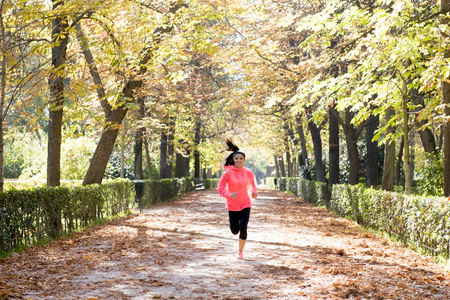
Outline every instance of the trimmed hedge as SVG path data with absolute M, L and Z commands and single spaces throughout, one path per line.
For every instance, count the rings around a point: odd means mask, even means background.
M 184 178 L 178 178 L 155 180 L 148 180 L 142 181 L 144 185 L 144 192 L 142 198 L 142 203 L 144 208 L 149 207 L 154 204 L 171 200 L 181 195 L 189 192 L 194 191 L 195 184 L 204 184 L 205 189 L 209 189 L 216 188 L 218 183 L 218 179 L 195 179 L 188 177 Z
M 385 232 L 416 249 L 421 249 L 425 252 L 432 255 L 440 255 L 450 258 L 450 204 L 447 198 L 437 197 L 410 196 L 400 193 L 377 190 L 359 185 L 333 185 L 331 195 L 327 190 L 326 184 L 295 178 L 266 178 L 266 184 L 273 188 L 285 191 L 289 191 L 315 204 L 325 204 L 340 216 L 351 218 L 361 225 Z
M 99 185 L 60 187 L 38 187 L 29 189 L 17 190 L 13 189 L 0 193 L 0 251 L 10 251 L 17 248 L 35 243 L 47 238 L 55 238 L 64 234 L 85 228 L 88 224 L 98 219 L 127 214 L 136 197 L 135 185 L 133 181 L 119 179 Z M 144 181 L 143 207 L 148 207 L 153 204 L 173 199 L 183 194 L 194 190 L 194 183 L 203 183 L 206 189 L 217 187 L 218 179 L 202 179 L 183 178 L 181 179 L 167 179 L 151 181 Z
M 313 204 L 318 205 L 326 205 L 328 208 L 329 200 L 328 202 L 329 196 L 328 188 L 326 183 L 313 181 L 297 178 L 285 177 L 281 178 L 267 177 L 266 180 L 266 185 L 275 189 L 283 191 L 288 191 L 304 199 Z
M 99 218 L 110 217 L 128 212 L 129 204 L 132 200 L 133 190 L 131 181 L 118 180 L 101 185 L 66 187 L 40 187 L 24 190 L 11 190 L 0 193 L 0 251 L 9 251 L 24 245 L 28 245 L 46 238 L 55 238 L 65 233 L 84 228 L 91 222 Z
M 448 258 L 450 255 L 449 247 L 450 239 L 450 205 L 447 199 L 442 197 L 428 197 L 408 195 L 392 192 L 371 189 L 360 186 L 340 185 L 334 185 L 330 201 L 331 207 L 338 215 L 352 218 L 362 225 L 380 230 L 398 238 L 403 242 L 432 255 L 441 255 Z
M 178 196 L 179 192 L 179 181 L 181 180 L 175 179 L 163 179 L 159 180 L 153 180 L 149 181 L 149 180 L 144 181 L 144 193 L 142 199 L 143 207 L 150 207 L 151 205 L 173 199 Z

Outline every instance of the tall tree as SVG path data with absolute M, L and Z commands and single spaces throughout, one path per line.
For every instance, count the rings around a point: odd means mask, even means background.
M 169 131 L 167 137 L 167 161 L 166 178 L 172 178 L 173 176 L 173 165 L 175 150 L 174 139 L 175 119 L 171 117 L 169 125 Z
M 1 78 L 0 111 L 0 172 L 0 191 L 3 191 L 4 181 L 4 142 L 3 129 L 3 115 L 4 107 L 6 99 L 6 90 L 7 56 L 8 58 L 7 49 L 7 40 L 4 19 L 5 4 L 5 0 L 0 1 L 0 19 L 1 41 L 1 49 L 2 53 L 1 60 Z
M 338 184 L 339 182 L 339 172 L 340 174 L 339 161 L 340 152 L 339 145 L 339 125 L 338 121 L 332 110 L 331 106 L 329 109 L 329 177 L 328 181 L 329 185 Z
M 441 90 L 443 109 L 443 114 L 444 118 L 443 123 L 443 161 L 444 183 L 444 196 L 450 196 L 450 80 L 450 76 L 441 81 Z M 441 14 L 440 19 L 440 25 L 447 26 L 450 24 L 450 18 L 447 16 L 450 12 L 450 0 L 439 0 Z M 447 42 L 447 47 L 444 51 L 444 56 L 446 59 L 450 58 L 450 48 Z M 443 39 L 447 39 L 447 34 L 443 32 Z
M 114 107 L 106 101 L 101 101 L 105 116 L 105 126 L 90 165 L 83 182 L 83 185 L 101 183 L 104 175 L 107 164 L 115 143 L 121 123 L 128 110 L 127 104 L 134 100 L 136 94 L 142 86 L 143 82 L 142 76 L 147 73 L 148 66 L 162 42 L 168 33 L 172 32 L 174 28 L 174 18 L 177 12 L 187 6 L 183 1 L 175 1 L 170 4 L 167 14 L 167 19 L 165 23 L 154 30 L 151 40 L 141 52 L 139 59 L 139 69 L 136 75 L 126 80 L 121 93 L 121 98 L 118 105 Z
M 339 123 L 343 129 L 346 141 L 349 162 L 350 166 L 349 175 L 349 184 L 355 185 L 359 183 L 360 173 L 360 167 L 361 161 L 357 145 L 357 140 L 362 131 L 364 127 L 365 123 L 363 122 L 356 126 L 352 123 L 353 115 L 349 107 L 344 110 L 345 120 L 342 120 L 338 112 L 334 109 L 332 110 Z
M 275 154 L 274 156 L 274 161 L 276 172 L 276 176 L 277 178 L 281 177 L 280 167 L 279 166 L 278 158 Z
M 143 142 L 145 129 L 142 125 L 136 130 L 135 137 L 135 145 L 134 149 L 135 157 L 135 178 L 138 180 L 143 180 Z M 137 100 L 138 107 L 137 111 L 138 117 L 137 116 L 138 121 L 143 119 L 145 115 L 145 106 L 143 97 L 138 97 Z
M 165 129 L 161 129 L 160 148 L 160 168 L 159 179 L 166 178 L 168 178 L 167 175 L 169 173 L 168 168 L 168 162 L 167 164 L 168 158 L 168 137 L 167 133 Z
M 322 124 L 318 126 L 317 126 L 312 120 L 308 122 L 308 127 L 310 131 L 312 140 L 313 141 L 315 161 L 315 180 L 321 182 L 325 182 L 325 174 L 322 155 L 323 155 L 322 150 L 323 152 L 322 145 L 322 141 L 320 132 L 322 127 Z
M 52 71 L 49 78 L 50 95 L 49 110 L 48 139 L 47 177 L 47 186 L 59 186 L 61 177 L 61 158 L 62 124 L 64 101 L 64 84 L 67 54 L 67 47 L 69 39 L 69 21 L 67 15 L 58 13 L 52 21 L 52 30 L 51 34 L 52 48 Z M 52 0 L 53 10 L 56 11 L 65 5 L 65 0 Z
M 284 159 L 283 155 L 279 155 L 278 158 L 278 163 L 280 171 L 280 175 L 281 177 L 285 177 L 287 176 L 286 171 Z
M 435 158 L 438 153 L 436 146 L 435 138 L 431 129 L 427 121 L 422 115 L 421 111 L 425 108 L 425 103 L 424 98 L 427 96 L 422 93 L 418 93 L 420 92 L 415 88 L 409 90 L 409 94 L 412 104 L 414 105 L 415 121 L 424 150 L 427 155 Z
M 297 115 L 296 118 L 297 129 L 297 133 L 298 133 L 301 146 L 301 161 L 300 165 L 305 165 L 307 161 L 308 157 L 308 154 L 306 145 L 306 141 L 303 128 L 302 119 L 300 115 Z
M 367 150 L 366 159 L 366 185 L 369 187 L 376 186 L 379 184 L 378 179 L 379 178 L 378 173 L 378 143 L 374 140 L 375 132 L 379 126 L 379 117 L 371 114 L 368 120 L 366 127 L 366 146 Z
M 180 178 L 184 177 L 188 177 L 190 173 L 189 167 L 190 157 L 190 150 L 187 146 L 185 149 L 180 149 L 176 154 L 176 162 L 175 177 Z M 185 144 L 182 140 L 180 143 L 181 145 Z
M 150 180 L 154 179 L 152 177 L 152 165 L 150 155 L 148 139 L 147 137 L 144 137 L 144 142 L 146 157 L 147 167 L 148 175 L 148 179 Z
M 290 139 L 291 135 L 290 133 L 292 133 L 289 122 L 285 119 L 284 124 L 285 137 L 284 142 L 285 149 L 287 168 L 287 177 L 293 177 L 293 167 L 291 153 Z
M 409 136 L 410 132 L 409 124 L 409 111 L 408 107 L 409 97 L 408 87 L 407 83 L 405 79 L 403 79 L 402 92 L 402 120 L 403 122 L 402 127 L 403 131 L 404 151 L 403 158 L 404 162 L 405 178 L 405 194 L 411 194 L 412 184 L 411 167 L 410 144 Z
M 395 139 L 393 136 L 395 132 L 395 129 L 393 125 L 388 123 L 393 119 L 395 112 L 392 108 L 387 108 L 385 115 L 386 123 L 389 125 L 386 134 L 388 137 L 385 145 L 384 162 L 382 180 L 382 189 L 388 191 L 393 191 L 394 183 L 395 156 Z
M 201 139 L 201 125 L 200 120 L 197 120 L 195 124 L 195 128 L 194 147 L 194 178 L 201 178 L 200 175 L 200 154 L 199 147 Z

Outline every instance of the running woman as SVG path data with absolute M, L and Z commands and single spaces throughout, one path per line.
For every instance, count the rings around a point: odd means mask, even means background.
M 224 167 L 227 171 L 220 178 L 217 190 L 219 194 L 227 200 L 227 207 L 229 214 L 229 219 L 231 232 L 235 235 L 239 233 L 239 247 L 237 257 L 243 260 L 243 251 L 247 238 L 247 226 L 249 221 L 251 206 L 252 208 L 252 198 L 257 198 L 257 192 L 255 176 L 252 171 L 244 167 L 245 157 L 245 153 L 243 152 L 229 140 L 226 140 L 227 150 L 232 152 L 228 157 L 225 163 Z

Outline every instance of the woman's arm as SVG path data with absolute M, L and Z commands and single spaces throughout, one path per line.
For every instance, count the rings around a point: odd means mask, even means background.
M 251 184 L 252 192 L 252 198 L 256 198 L 257 196 L 257 191 L 256 178 L 253 172 L 251 172 L 252 176 L 251 179 L 252 177 L 250 184 Z
M 217 190 L 220 195 L 225 198 L 229 198 L 231 197 L 231 193 L 227 190 L 228 176 L 226 172 L 225 174 L 223 174 L 219 180 L 218 186 Z

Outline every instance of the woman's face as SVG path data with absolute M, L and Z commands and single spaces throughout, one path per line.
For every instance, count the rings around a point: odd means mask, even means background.
M 242 168 L 244 164 L 245 160 L 245 157 L 241 154 L 236 154 L 234 157 L 234 161 L 236 169 L 237 168 Z

